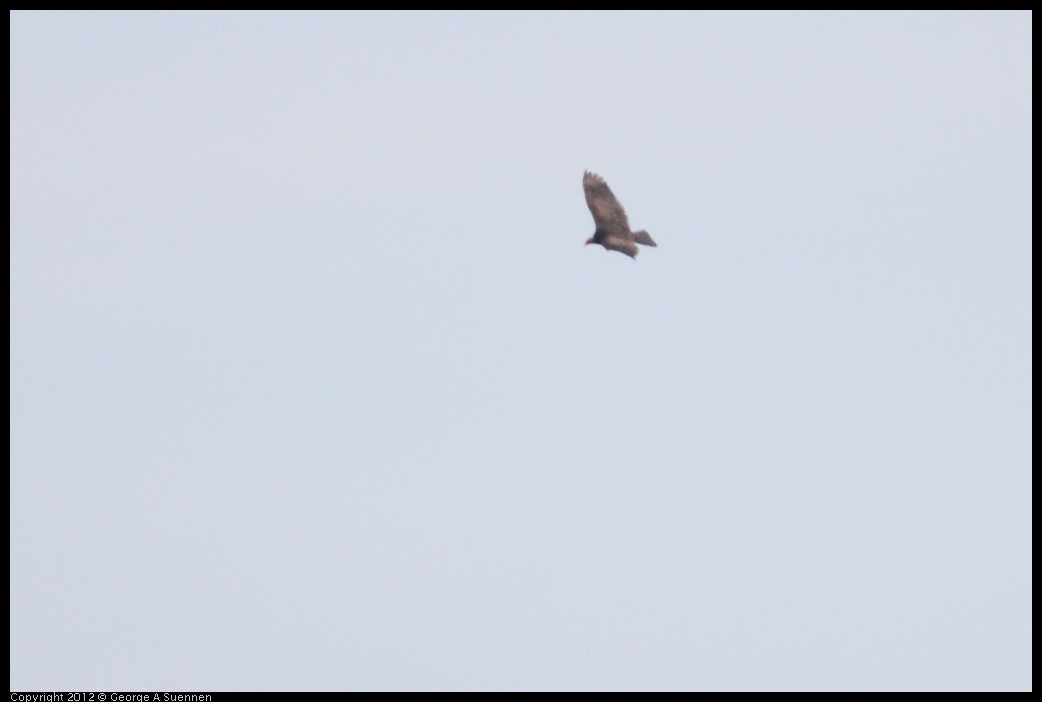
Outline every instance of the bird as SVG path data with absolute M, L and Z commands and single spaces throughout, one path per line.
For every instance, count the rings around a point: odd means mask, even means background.
M 618 251 L 635 259 L 639 251 L 637 244 L 654 247 L 658 247 L 646 230 L 632 232 L 624 209 L 612 192 L 603 178 L 589 171 L 584 171 L 583 186 L 586 200 L 593 217 L 596 227 L 594 234 L 584 244 L 599 244 L 608 250 Z

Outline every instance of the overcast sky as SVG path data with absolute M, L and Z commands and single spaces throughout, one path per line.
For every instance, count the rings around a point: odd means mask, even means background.
M 14 13 L 11 19 L 11 688 L 23 690 L 678 689 L 1031 689 L 1032 17 L 1027 13 L 939 14 L 344 14 Z M 594 228 L 580 185 L 585 168 L 603 175 L 635 225 L 656 239 L 636 260 L 583 243 Z

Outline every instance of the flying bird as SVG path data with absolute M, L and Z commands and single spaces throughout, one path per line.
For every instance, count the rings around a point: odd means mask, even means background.
M 639 251 L 637 244 L 656 247 L 657 245 L 645 230 L 634 232 L 630 230 L 627 216 L 622 206 L 611 191 L 604 179 L 593 173 L 586 171 L 583 178 L 583 184 L 586 200 L 596 225 L 595 233 L 584 244 L 601 244 L 605 249 L 618 251 L 635 259 Z

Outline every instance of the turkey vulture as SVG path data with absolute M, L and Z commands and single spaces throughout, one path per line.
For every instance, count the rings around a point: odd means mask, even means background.
M 626 213 L 607 185 L 603 178 L 586 170 L 583 179 L 583 184 L 586 200 L 595 222 L 596 227 L 594 235 L 586 241 L 586 246 L 592 243 L 601 245 L 606 249 L 618 251 L 635 259 L 639 251 L 637 244 L 655 247 L 657 246 L 645 230 L 634 232 L 630 230 Z

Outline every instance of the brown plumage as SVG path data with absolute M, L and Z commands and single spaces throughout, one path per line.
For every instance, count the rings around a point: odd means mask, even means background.
M 596 227 L 594 235 L 586 241 L 586 246 L 592 243 L 602 245 L 605 249 L 618 251 L 635 259 L 639 251 L 637 244 L 654 247 L 658 246 L 645 230 L 634 232 L 630 230 L 627 216 L 623 208 L 611 191 L 603 178 L 586 170 L 583 179 L 583 184 L 586 200 L 595 222 Z

